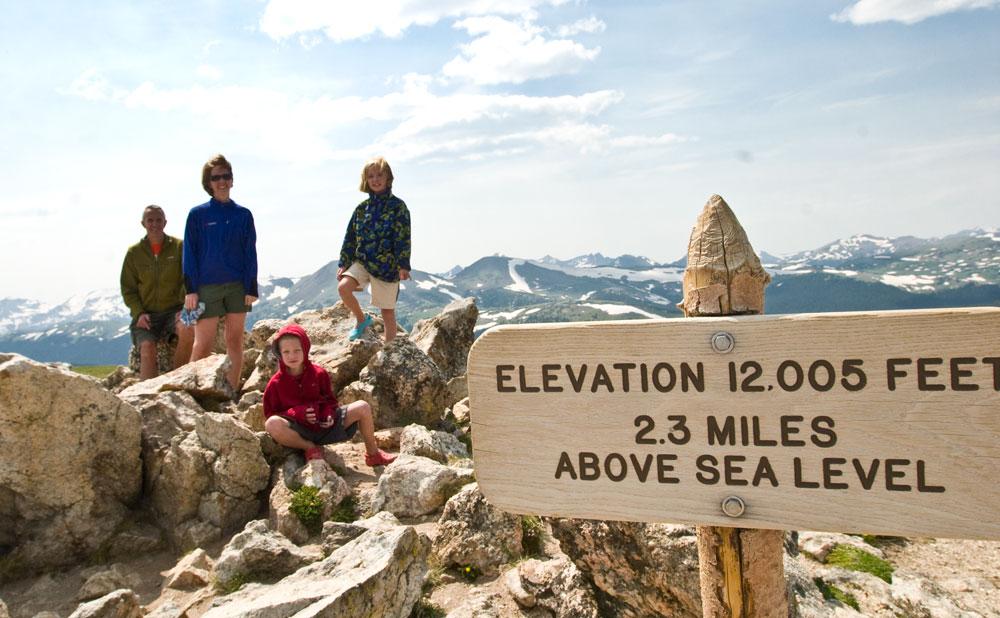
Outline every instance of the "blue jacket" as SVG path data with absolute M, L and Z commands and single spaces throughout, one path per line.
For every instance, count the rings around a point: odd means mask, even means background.
M 410 216 L 405 203 L 388 191 L 380 195 L 369 193 L 369 198 L 356 207 L 347 228 L 340 256 L 339 266 L 346 269 L 355 261 L 360 262 L 372 277 L 385 281 L 398 282 L 400 269 L 410 270 Z
M 202 285 L 241 282 L 247 295 L 258 296 L 256 242 L 256 235 L 253 217 L 250 211 L 231 200 L 227 203 L 218 202 L 213 198 L 209 202 L 192 208 L 187 219 L 183 247 L 183 270 L 187 292 L 197 293 Z

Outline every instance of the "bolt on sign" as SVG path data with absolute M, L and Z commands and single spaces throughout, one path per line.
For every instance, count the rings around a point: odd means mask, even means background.
M 469 356 L 469 385 L 476 477 L 492 504 L 512 512 L 583 518 L 946 537 L 1000 539 L 1000 308 L 840 313 L 506 326 L 489 329 L 474 345 Z

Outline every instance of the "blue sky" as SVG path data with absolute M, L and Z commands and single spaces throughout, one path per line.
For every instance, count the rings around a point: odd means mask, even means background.
M 181 236 L 187 209 L 208 199 L 199 183 L 200 164 L 219 151 L 235 164 L 234 199 L 255 213 L 261 275 L 301 276 L 336 258 L 350 211 L 364 196 L 357 189 L 361 165 L 370 155 L 384 154 L 396 174 L 395 192 L 409 204 L 413 221 L 413 266 L 436 273 L 493 253 L 524 257 L 633 253 L 668 262 L 684 255 L 689 231 L 708 196 L 717 192 L 731 204 L 758 252 L 790 253 L 856 234 L 936 236 L 1000 224 L 1000 0 L 674 1 L 468 0 L 337 2 L 305 0 L 0 3 L 0 113 L 0 296 L 58 301 L 76 293 L 115 286 L 125 248 L 141 237 L 141 207 L 153 202 L 167 209 L 167 232 Z

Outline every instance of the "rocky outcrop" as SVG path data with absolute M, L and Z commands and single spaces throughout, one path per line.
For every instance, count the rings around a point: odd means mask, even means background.
M 144 466 L 146 502 L 152 516 L 174 546 L 183 549 L 200 547 L 224 534 L 238 530 L 248 521 L 255 518 L 261 505 L 260 492 L 267 487 L 270 469 L 263 455 L 260 442 L 253 432 L 231 415 L 201 411 L 191 396 L 185 393 L 167 392 L 151 395 L 123 394 L 142 409 L 144 423 Z
M 430 357 L 447 379 L 463 376 L 466 372 L 468 354 L 474 340 L 474 329 L 479 313 L 473 297 L 452 301 L 441 313 L 429 319 L 418 321 L 414 326 L 410 338 L 416 346 Z
M 187 554 L 171 569 L 164 573 L 163 587 L 178 590 L 194 590 L 202 588 L 211 582 L 211 574 L 214 569 L 214 562 L 203 549 L 199 548 Z
M 307 542 L 314 533 L 292 512 L 291 507 L 295 491 L 303 486 L 308 467 L 303 465 L 303 459 L 298 454 L 288 457 L 283 465 L 275 470 L 269 502 L 268 515 L 270 527 L 296 543 L 301 544 Z M 318 466 L 320 479 L 317 496 L 322 502 L 322 508 L 318 521 L 323 522 L 329 520 L 336 507 L 352 493 L 347 483 L 328 466 Z
M 249 581 L 268 582 L 275 581 L 322 557 L 321 551 L 314 546 L 312 550 L 298 547 L 281 534 L 270 530 L 265 520 L 250 521 L 241 533 L 235 535 L 226 546 L 216 562 L 214 571 L 217 583 L 221 588 L 226 589 Z
M 441 463 L 447 464 L 452 459 L 464 459 L 469 457 L 467 448 L 454 436 L 445 432 L 431 430 L 421 425 L 411 424 L 404 428 L 400 436 L 399 451 L 403 454 L 415 455 L 432 459 Z
M 139 397 L 151 397 L 163 392 L 176 391 L 184 391 L 190 394 L 204 406 L 215 402 L 228 401 L 236 398 L 237 394 L 229 384 L 226 374 L 230 366 L 229 360 L 225 355 L 215 354 L 183 366 L 175 370 L 151 379 L 139 382 L 125 389 L 118 394 L 124 399 L 129 400 Z
M 464 485 L 473 481 L 473 470 L 446 466 L 427 458 L 409 455 L 401 455 L 396 461 L 388 466 L 379 478 L 376 493 L 372 503 L 372 511 L 377 512 L 383 510 L 388 511 L 398 517 L 415 517 L 435 512 Z
M 496 575 L 500 566 L 520 558 L 522 551 L 522 522 L 520 516 L 504 512 L 489 504 L 479 489 L 477 482 L 468 485 L 448 500 L 439 520 L 439 532 L 433 545 L 433 554 L 442 566 L 472 566 L 485 575 Z
M 123 564 L 113 564 L 109 569 L 100 568 L 88 577 L 78 592 L 76 597 L 77 601 L 87 601 L 97 599 L 120 589 L 129 589 L 137 587 L 141 582 L 137 575 L 130 572 Z
M 9 548 L 4 559 L 22 575 L 40 569 L 71 564 L 86 558 L 109 541 L 138 499 L 141 487 L 140 432 L 141 421 L 137 410 L 109 392 L 94 379 L 12 354 L 0 354 L 0 477 L 0 547 Z
M 374 528 L 336 550 L 326 558 L 303 568 L 271 586 L 251 585 L 216 601 L 216 605 L 204 614 L 204 618 L 233 618 L 247 616 L 297 616 L 303 618 L 326 616 L 345 618 L 378 616 L 406 618 L 420 597 L 422 584 L 426 575 L 429 541 L 410 526 Z
M 505 573 L 505 583 L 519 605 L 526 608 L 541 607 L 550 611 L 555 618 L 600 618 L 601 614 L 591 588 L 586 580 L 576 567 L 564 557 L 549 560 L 528 559 Z
M 554 536 L 559 540 L 561 548 L 594 586 L 602 614 L 629 617 L 659 615 L 696 617 L 701 615 L 697 544 L 693 528 L 662 524 L 556 519 L 550 522 Z
M 405 337 L 397 337 L 373 358 L 361 373 L 358 380 L 343 390 L 339 397 L 345 403 L 360 400 L 367 401 L 372 407 L 376 428 L 406 425 L 412 423 L 432 426 L 439 422 L 443 413 L 447 396 L 447 385 L 444 376 L 431 359 Z

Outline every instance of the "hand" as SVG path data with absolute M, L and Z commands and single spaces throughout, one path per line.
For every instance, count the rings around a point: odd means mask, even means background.
M 185 296 L 184 307 L 190 311 L 195 310 L 198 304 L 199 299 L 199 295 L 196 293 L 190 293 Z
M 246 306 L 250 306 L 258 300 L 259 299 L 255 296 L 251 295 L 245 295 L 244 303 Z
M 306 408 L 304 416 L 306 421 L 311 424 L 316 424 L 317 420 L 317 417 L 315 409 L 311 407 Z
M 335 419 L 332 415 L 324 417 L 319 423 L 319 426 L 325 429 L 331 427 L 335 424 Z
M 344 275 L 345 268 L 343 267 L 338 267 L 336 278 L 339 281 Z
M 399 269 L 399 277 L 401 281 L 404 281 L 410 279 L 410 271 L 406 269 Z
M 149 330 L 151 326 L 149 313 L 142 313 L 138 318 L 135 325 L 139 328 Z

